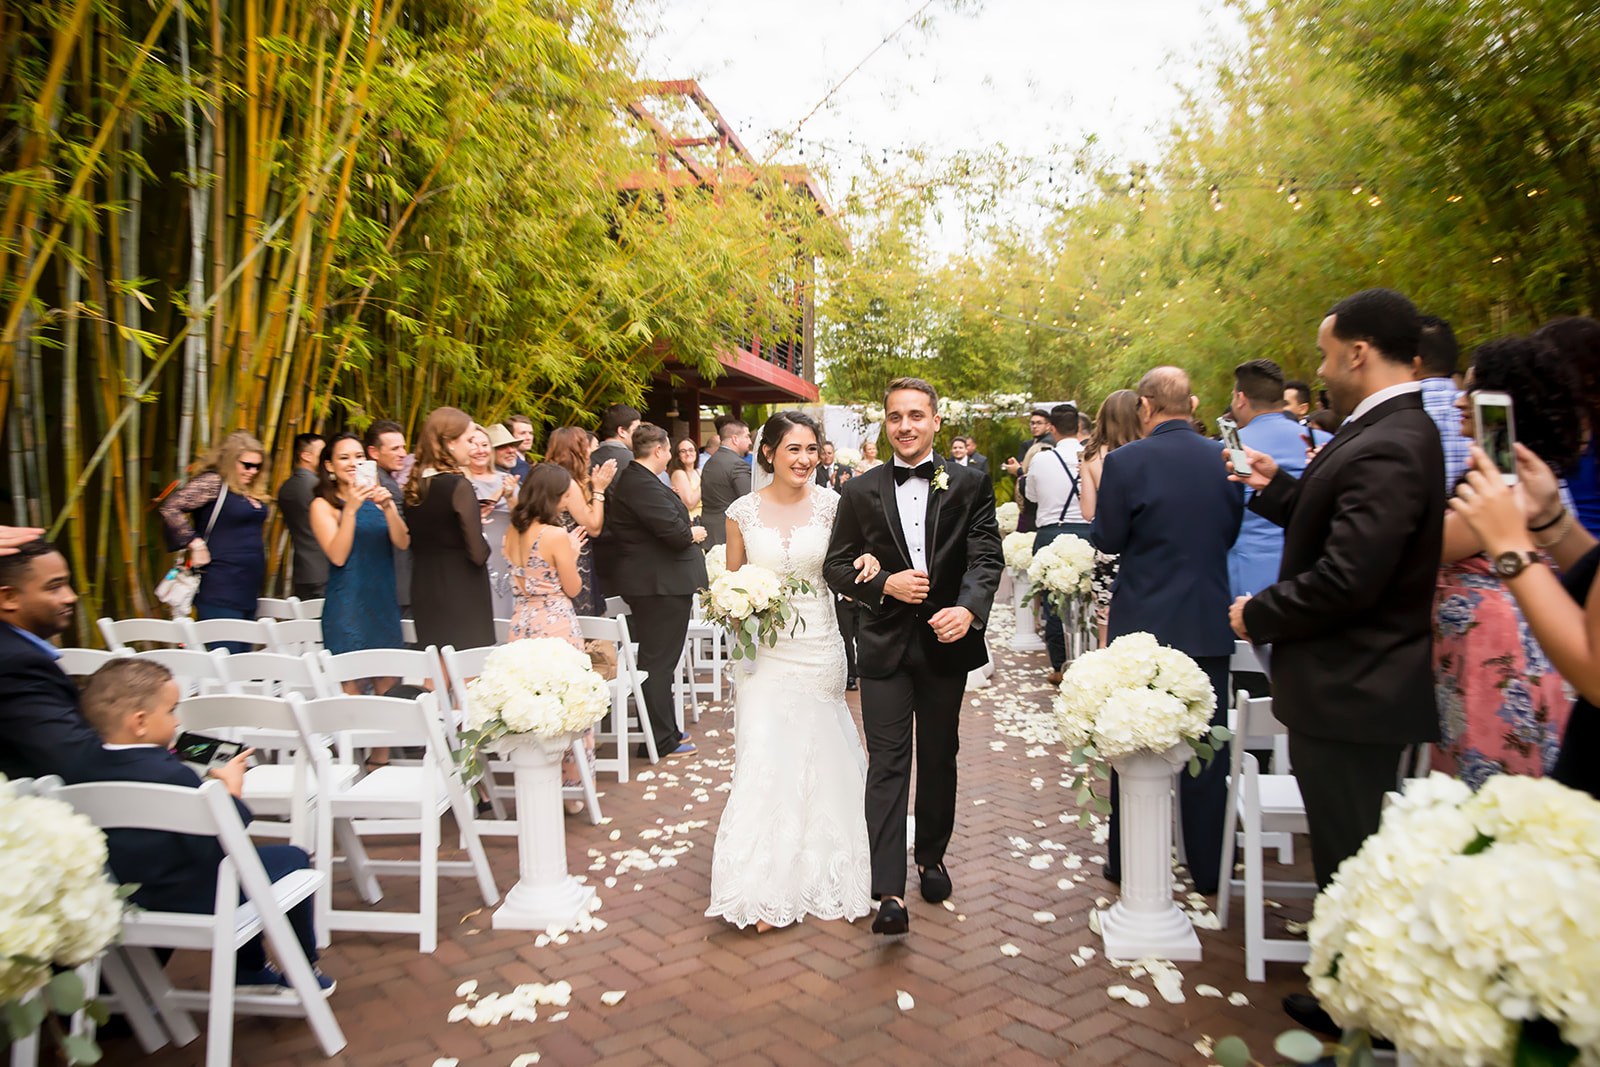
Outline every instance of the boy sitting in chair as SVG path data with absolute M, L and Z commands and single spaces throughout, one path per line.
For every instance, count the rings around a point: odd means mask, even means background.
M 82 712 L 102 738 L 103 748 L 93 765 L 74 775 L 75 781 L 130 781 L 198 788 L 202 780 L 169 750 L 178 732 L 179 690 L 166 666 L 134 657 L 110 661 L 91 677 L 82 695 Z M 155 830 L 113 829 L 106 832 L 110 868 L 119 882 L 139 884 L 131 899 L 146 910 L 206 914 L 214 912 L 218 866 L 225 853 L 216 839 Z M 268 962 L 260 935 L 241 947 L 237 956 L 237 986 L 248 992 L 288 991 L 288 980 Z M 325 994 L 331 994 L 336 983 L 318 970 L 312 901 L 307 898 L 286 913 Z M 306 851 L 289 844 L 256 846 L 268 878 L 275 881 L 289 873 L 310 867 Z M 245 825 L 253 816 L 241 799 L 246 762 L 253 750 L 246 750 L 224 765 L 211 768 L 206 776 L 220 780 L 231 794 Z

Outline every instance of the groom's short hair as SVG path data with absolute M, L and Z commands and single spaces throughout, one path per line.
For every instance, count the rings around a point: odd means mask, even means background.
M 907 390 L 920 392 L 928 397 L 934 413 L 938 412 L 938 394 L 934 387 L 926 380 L 914 377 L 900 377 L 891 381 L 885 393 L 884 404 L 887 409 L 888 396 L 894 392 Z

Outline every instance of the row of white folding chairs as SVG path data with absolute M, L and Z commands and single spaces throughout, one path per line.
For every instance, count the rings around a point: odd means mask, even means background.
M 287 598 L 258 598 L 256 614 L 257 618 L 268 618 L 284 620 L 303 619 L 321 619 L 326 601 L 322 598 L 304 600 L 292 596 Z
M 127 650 L 135 643 L 204 650 L 210 644 L 224 642 L 252 645 L 262 650 L 291 654 L 320 650 L 323 644 L 322 625 L 318 618 L 283 620 L 263 618 L 253 620 L 231 619 L 192 620 L 130 619 L 116 620 L 102 617 L 97 623 L 108 648 L 113 651 Z

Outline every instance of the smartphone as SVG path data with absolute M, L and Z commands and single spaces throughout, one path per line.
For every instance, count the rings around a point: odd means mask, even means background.
M 358 461 L 355 472 L 355 485 L 360 486 L 374 486 L 378 484 L 377 473 L 377 466 L 375 461 L 369 459 Z
M 1250 465 L 1238 432 L 1238 426 L 1234 420 L 1226 416 L 1220 416 L 1216 421 L 1230 455 L 1233 472 L 1237 477 L 1246 478 L 1251 474 Z
M 203 778 L 210 768 L 225 764 L 237 757 L 244 747 L 241 743 L 229 741 L 201 734 L 184 731 L 177 738 L 173 751 L 180 761 L 191 767 Z
M 1515 436 L 1512 398 L 1506 392 L 1478 391 L 1472 394 L 1477 441 L 1500 472 L 1505 484 L 1516 484 L 1518 480 L 1515 465 Z

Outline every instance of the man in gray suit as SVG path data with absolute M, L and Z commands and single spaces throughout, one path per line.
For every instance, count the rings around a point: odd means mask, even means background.
M 293 444 L 296 462 L 290 477 L 279 489 L 277 499 L 293 544 L 292 571 L 292 594 L 302 599 L 322 598 L 328 577 L 328 561 L 311 529 L 309 510 L 319 480 L 320 462 L 325 442 L 318 434 L 305 433 L 295 437 Z
M 751 448 L 751 432 L 743 422 L 728 416 L 716 420 L 721 446 L 707 462 L 701 473 L 702 521 L 708 533 L 702 547 L 708 549 L 726 542 L 726 510 L 731 503 L 751 490 L 751 468 L 744 458 Z
M 380 419 L 370 424 L 364 438 L 367 457 L 376 463 L 378 484 L 389 491 L 403 519 L 404 517 L 404 494 L 398 478 L 408 459 L 403 426 L 394 420 Z M 412 563 L 409 550 L 396 549 L 394 553 L 397 601 L 403 617 L 410 617 Z

